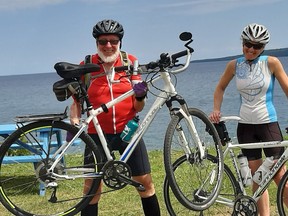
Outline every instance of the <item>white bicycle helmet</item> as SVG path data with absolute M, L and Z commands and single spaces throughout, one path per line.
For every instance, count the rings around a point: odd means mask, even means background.
M 245 27 L 243 31 L 242 32 L 241 37 L 244 41 L 245 40 L 251 41 L 257 43 L 266 44 L 269 42 L 270 38 L 270 34 L 266 27 L 262 25 L 254 23 Z

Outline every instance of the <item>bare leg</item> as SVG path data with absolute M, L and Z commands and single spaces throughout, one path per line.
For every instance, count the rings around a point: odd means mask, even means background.
M 139 194 L 141 198 L 142 204 L 143 209 L 146 216 L 160 216 L 160 209 L 157 197 L 155 193 L 155 190 L 154 185 L 152 181 L 152 178 L 150 174 L 144 174 L 146 175 L 138 176 L 134 176 L 133 179 L 139 182 L 144 186 L 146 190 L 144 192 L 140 191 L 138 191 Z
M 99 202 L 102 189 L 102 187 L 103 183 L 101 182 L 98 189 L 97 190 L 95 195 L 88 205 L 81 211 L 81 216 L 97 216 L 98 214 L 98 202 Z M 84 183 L 84 187 L 83 192 L 85 194 L 87 194 L 91 186 L 92 182 L 92 180 L 90 179 L 86 179 Z
M 274 177 L 274 181 L 277 185 L 278 186 L 280 182 L 281 178 L 282 178 L 286 171 L 286 167 L 284 164 L 279 170 L 277 173 Z M 288 207 L 288 182 L 285 186 L 284 195 L 284 201 L 286 206 Z
M 265 190 L 265 191 L 261 196 L 257 203 L 259 215 L 262 216 L 269 216 L 270 214 L 270 210 L 269 195 L 268 190 Z M 257 160 L 249 161 L 249 166 L 251 170 L 252 174 L 253 175 L 257 170 L 262 163 L 262 159 Z M 257 190 L 258 186 L 259 185 L 254 182 L 253 183 L 252 189 L 254 193 Z
M 103 184 L 102 180 L 97 191 L 96 192 L 95 196 L 93 198 L 90 202 L 89 204 L 94 204 L 99 202 L 101 194 Z M 83 193 L 86 194 L 87 194 L 89 190 L 92 183 L 92 180 L 90 179 L 86 179 L 84 184 L 84 188 Z

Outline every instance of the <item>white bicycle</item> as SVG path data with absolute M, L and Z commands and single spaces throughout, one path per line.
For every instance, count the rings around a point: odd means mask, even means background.
M 63 62 L 55 64 L 56 71 L 63 79 L 62 89 L 70 96 L 72 91 L 76 98 L 83 98 L 88 108 L 89 116 L 81 122 L 79 127 L 68 124 L 64 121 L 68 113 L 24 116 L 17 117 L 19 128 L 7 138 L 0 148 L 0 199 L 3 205 L 11 212 L 16 215 L 74 215 L 87 205 L 95 194 L 101 179 L 111 191 L 120 189 L 129 184 L 140 190 L 145 190 L 142 184 L 131 179 L 130 169 L 126 162 L 142 137 L 149 127 L 159 110 L 166 104 L 171 117 L 171 121 L 166 132 L 164 144 L 164 160 L 166 173 L 170 185 L 178 200 L 186 207 L 199 211 L 207 208 L 213 204 L 218 194 L 221 183 L 223 170 L 222 150 L 218 134 L 214 126 L 203 112 L 195 108 L 189 108 L 184 100 L 177 92 L 171 78 L 171 74 L 176 74 L 186 70 L 189 65 L 193 50 L 189 45 L 192 41 L 192 33 L 187 32 L 180 34 L 180 39 L 186 41 L 185 50 L 172 55 L 161 54 L 160 59 L 145 65 L 139 65 L 136 60 L 133 66 L 114 67 L 110 81 L 117 84 L 118 80 L 114 80 L 114 74 L 118 71 L 126 70 L 132 74 L 142 73 L 147 75 L 145 80 L 151 90 L 156 84 L 160 79 L 164 84 L 147 114 L 141 122 L 138 129 L 122 154 L 116 159 L 108 147 L 105 135 L 98 123 L 97 116 L 111 107 L 134 94 L 133 89 L 115 99 L 94 109 L 90 103 L 87 93 L 80 78 L 84 74 L 99 70 L 99 66 L 94 64 L 77 65 Z M 107 161 L 103 162 L 103 155 L 89 135 L 85 132 L 88 125 L 92 120 L 101 141 Z M 83 181 L 88 178 L 94 180 L 88 194 L 83 194 Z M 24 156 L 31 158 L 31 163 L 18 163 L 12 159 Z M 173 163 L 180 157 L 185 157 L 185 162 L 174 171 Z M 71 141 L 64 140 L 68 132 L 74 135 Z M 178 64 L 179 58 L 186 56 L 185 64 Z M 215 161 L 207 160 L 207 154 L 215 156 Z M 43 132 L 48 133 L 48 139 L 43 140 Z M 39 188 L 44 191 L 38 196 Z
M 231 121 L 237 122 L 241 119 L 236 116 L 223 116 L 221 120 L 220 124 L 215 124 L 217 130 L 219 134 L 221 141 L 225 147 L 223 154 L 225 164 L 224 165 L 224 173 L 221 188 L 218 196 L 214 204 L 209 208 L 204 211 L 200 211 L 196 212 L 186 208 L 178 202 L 169 188 L 169 184 L 166 178 L 164 185 L 164 196 L 166 205 L 170 215 L 177 216 L 196 215 L 200 216 L 209 215 L 225 215 L 229 216 L 231 215 L 236 216 L 240 215 L 247 216 L 254 216 L 258 215 L 257 202 L 263 193 L 269 186 L 272 181 L 273 183 L 273 178 L 280 168 L 287 163 L 288 153 L 288 147 L 284 152 L 265 177 L 264 177 L 257 190 L 253 193 L 250 187 L 245 187 L 240 174 L 240 166 L 237 157 L 240 149 L 269 148 L 273 147 L 288 146 L 288 140 L 240 144 L 231 139 L 225 124 Z M 279 184 L 276 197 L 277 209 L 273 209 L 273 212 L 277 212 L 277 215 L 285 216 L 288 215 L 288 172 L 286 171 Z M 183 163 L 184 159 L 180 157 L 174 164 L 174 170 Z M 214 156 L 207 155 L 211 161 L 215 160 Z M 286 128 L 286 133 L 288 132 L 288 128 Z

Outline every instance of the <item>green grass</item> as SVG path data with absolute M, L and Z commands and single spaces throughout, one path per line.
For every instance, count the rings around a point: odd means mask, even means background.
M 142 207 L 140 198 L 135 188 L 128 185 L 123 189 L 109 193 L 102 194 L 99 206 L 99 215 L 121 215 L 126 216 L 133 215 L 143 215 Z M 162 190 L 163 183 L 165 175 L 164 169 L 163 158 L 163 151 L 150 151 L 149 154 L 152 170 L 152 175 L 160 205 L 162 213 L 162 215 L 168 215 L 165 207 L 163 195 Z M 0 204 L 0 211 L 1 216 L 8 216 L 12 215 Z M 69 191 L 66 192 L 69 193 Z M 41 208 L 41 206 L 38 207 Z
M 100 201 L 99 206 L 99 215 L 104 215 L 138 216 L 143 215 L 143 213 L 140 199 L 135 189 L 131 186 L 128 186 L 123 189 L 109 193 L 103 194 Z M 163 193 L 162 188 L 165 175 L 164 169 L 163 158 L 163 152 L 159 150 L 151 151 L 150 150 L 149 154 L 152 170 L 152 175 L 160 205 L 162 215 L 168 215 L 164 202 Z M 276 183 L 272 183 L 269 188 L 272 213 L 271 216 L 276 215 L 276 210 L 272 210 L 276 208 L 276 194 L 277 190 L 275 184 Z M 1 204 L 0 207 L 1 216 L 9 216 L 11 215 Z M 229 160 L 226 159 L 226 161 L 230 167 Z M 40 208 L 42 206 L 37 206 Z M 66 192 L 69 193 L 69 191 Z

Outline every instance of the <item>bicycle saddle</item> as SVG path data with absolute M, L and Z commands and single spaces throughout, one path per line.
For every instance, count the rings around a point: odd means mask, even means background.
M 66 62 L 59 62 L 54 65 L 54 68 L 59 76 L 65 79 L 78 78 L 87 73 L 96 72 L 100 70 L 100 66 L 96 64 L 84 64 L 82 65 L 74 64 Z

